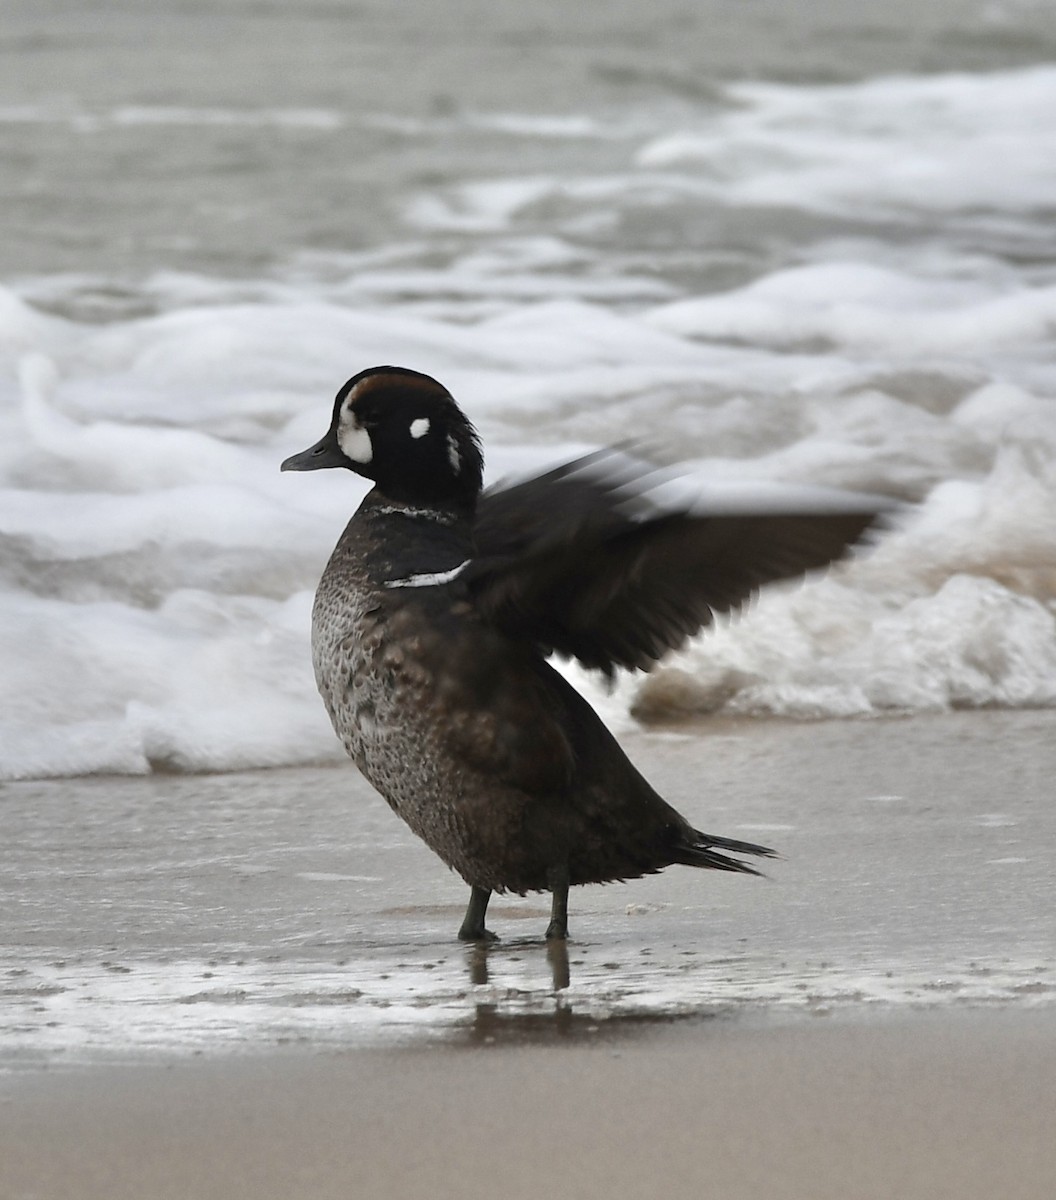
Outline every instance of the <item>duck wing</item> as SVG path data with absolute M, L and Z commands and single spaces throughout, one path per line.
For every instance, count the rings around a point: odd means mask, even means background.
M 737 611 L 761 586 L 821 568 L 843 555 L 890 506 L 876 497 L 818 490 L 795 489 L 787 496 L 714 493 L 661 505 L 656 498 L 676 480 L 618 451 L 601 451 L 515 484 L 490 488 L 481 496 L 474 533 L 477 551 L 464 576 L 474 604 L 483 619 L 509 636 L 534 642 L 545 653 L 554 652 L 611 675 L 617 667 L 649 671 L 659 658 L 711 623 L 715 614 Z

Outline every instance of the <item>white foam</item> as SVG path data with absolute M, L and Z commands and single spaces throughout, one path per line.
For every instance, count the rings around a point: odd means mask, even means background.
M 711 632 L 647 681 L 622 680 L 613 692 L 568 667 L 613 725 L 627 729 L 635 712 L 728 710 L 826 716 L 969 706 L 1055 704 L 1056 376 L 1051 350 L 1056 284 L 1043 256 L 1002 253 L 999 245 L 1038 246 L 1051 236 L 1041 211 L 1056 193 L 1056 67 L 980 75 L 876 80 L 840 87 L 736 86 L 732 105 L 701 108 L 691 129 L 657 125 L 636 145 L 628 125 L 473 114 L 449 119 L 546 138 L 628 137 L 624 171 L 468 181 L 423 190 L 411 206 L 415 238 L 343 256 L 300 255 L 283 277 L 242 281 L 165 272 L 138 283 L 58 274 L 0 291 L 0 776 L 243 766 L 339 757 L 311 679 L 307 641 L 309 597 L 330 550 L 366 485 L 346 471 L 280 476 L 277 464 L 324 433 L 337 386 L 362 367 L 390 361 L 437 375 L 465 405 L 486 441 L 489 481 L 602 445 L 634 440 L 663 463 L 686 462 L 692 482 L 666 482 L 656 498 L 691 495 L 711 509 L 784 503 L 792 484 L 821 505 L 825 486 L 897 496 L 922 503 L 870 556 L 797 589 L 764 596 L 742 617 Z M 757 268 L 749 281 L 710 292 L 582 235 L 583 221 L 682 212 L 689 201 L 735 212 L 783 205 L 800 214 L 848 212 L 918 231 L 922 212 L 940 214 L 939 233 L 807 238 L 795 260 Z M 221 121 L 221 115 L 158 110 L 110 112 L 111 121 Z M 118 295 L 101 322 L 92 295 Z M 10 111 L 0 119 L 33 121 L 48 114 Z
M 1056 184 L 1056 131 L 1049 117 L 1056 107 L 1056 70 L 1048 65 L 1005 73 L 882 78 L 851 85 L 809 88 L 759 83 L 739 84 L 730 90 L 740 105 L 699 127 L 660 136 L 641 148 L 638 164 L 654 170 L 693 165 L 708 190 L 740 203 L 871 214 L 896 213 L 904 207 L 955 212 L 981 208 L 1018 212 L 1049 207 Z
M 1035 224 L 1040 237 L 1056 185 L 1056 133 L 1049 118 L 1056 105 L 1056 68 L 1043 65 L 1017 71 L 882 78 L 838 86 L 807 87 L 769 83 L 742 83 L 726 88 L 727 106 L 702 106 L 684 128 L 569 127 L 574 135 L 629 137 L 641 129 L 641 143 L 625 169 L 596 174 L 529 175 L 464 181 L 420 193 L 407 207 L 407 218 L 423 230 L 489 233 L 510 229 L 539 211 L 547 212 L 549 229 L 598 230 L 618 222 L 621 212 L 688 204 L 780 209 L 907 223 L 929 212 L 974 227 L 997 229 L 1008 214 Z M 530 117 L 506 123 L 544 133 L 549 121 Z
M 902 355 L 951 355 L 973 350 L 982 338 L 994 350 L 1038 345 L 1048 339 L 1056 314 L 1056 286 L 1026 288 L 1012 280 L 1003 286 L 981 280 L 929 279 L 862 263 L 827 263 L 795 268 L 773 274 L 736 292 L 676 302 L 653 313 L 650 321 L 656 327 L 686 335 L 757 342 L 780 347 L 820 339 L 853 350 L 897 352 Z
M 1056 558 L 1056 477 L 1051 456 L 1032 467 L 1018 447 L 1009 444 L 997 456 L 992 472 L 982 484 L 950 479 L 935 488 L 919 511 L 887 533 L 874 553 L 834 568 L 825 579 L 764 593 L 743 622 L 725 622 L 648 679 L 638 691 L 635 710 L 643 715 L 721 710 L 803 717 L 864 715 L 993 706 L 1049 706 L 1056 703 Z
M 787 950 L 782 961 L 744 952 L 740 944 L 731 955 L 717 958 L 669 945 L 662 931 L 655 951 L 644 962 L 624 945 L 607 951 L 608 962 L 576 961 L 568 986 L 556 989 L 546 965 L 530 945 L 516 954 L 489 956 L 487 980 L 468 978 L 464 956 L 438 953 L 436 943 L 416 946 L 403 928 L 397 951 L 384 943 L 371 945 L 369 954 L 336 963 L 290 954 L 254 961 L 253 956 L 163 959 L 127 956 L 117 963 L 86 957 L 23 967 L 7 990 L 8 1008 L 0 1014 L 9 1070 L 46 1064 L 58 1054 L 65 1065 L 148 1054 L 181 1055 L 238 1051 L 297 1039 L 318 1046 L 411 1045 L 427 1040 L 464 1038 L 486 1014 L 488 1031 L 507 1023 L 515 1035 L 519 1019 L 538 1036 L 549 1024 L 567 1038 L 571 1020 L 581 1021 L 592 1033 L 625 1020 L 667 1020 L 735 1013 L 738 1018 L 780 1013 L 784 1019 L 873 1010 L 890 1013 L 905 1009 L 961 1012 L 980 1007 L 1024 1010 L 1051 1006 L 1054 992 L 1049 968 L 1028 952 L 979 954 L 965 963 L 948 951 L 937 968 L 936 956 L 836 954 L 836 962 Z M 655 905 L 628 904 L 624 917 L 655 920 Z M 343 882 L 364 877 L 303 872 L 299 878 Z M 607 946 L 623 932 L 620 921 L 610 917 Z M 1011 866 L 1024 860 L 1012 856 L 991 861 Z
M 205 591 L 173 591 L 156 610 L 110 601 L 75 604 L 9 593 L 0 593 L 0 652 L 7 667 L 0 682 L 0 735 L 7 777 L 40 777 L 91 772 L 142 773 L 154 767 L 188 770 L 227 769 L 340 757 L 325 719 L 317 710 L 314 682 L 305 654 L 311 598 L 305 591 L 281 602 L 252 597 L 219 597 Z

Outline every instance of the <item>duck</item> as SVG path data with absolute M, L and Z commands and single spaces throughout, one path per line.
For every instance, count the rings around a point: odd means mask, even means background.
M 761 586 L 825 567 L 861 539 L 880 514 L 877 504 L 852 493 L 835 505 L 657 505 L 647 499 L 653 470 L 618 450 L 600 450 L 532 476 L 482 489 L 483 457 L 478 433 L 447 389 L 436 378 L 408 368 L 376 365 L 353 376 L 336 393 L 328 430 L 318 442 L 281 463 L 282 471 L 348 470 L 374 483 L 338 540 L 320 579 L 313 606 L 311 644 L 316 683 L 336 734 L 356 766 L 397 815 L 470 887 L 469 902 L 457 937 L 470 942 L 493 941 L 485 916 L 493 893 L 550 893 L 547 939 L 567 939 L 569 888 L 638 878 L 673 865 L 759 875 L 746 858 L 777 858 L 770 847 L 699 831 L 652 788 L 587 701 L 551 663 L 557 655 L 611 678 L 617 670 L 645 671 L 716 619 L 743 606 Z

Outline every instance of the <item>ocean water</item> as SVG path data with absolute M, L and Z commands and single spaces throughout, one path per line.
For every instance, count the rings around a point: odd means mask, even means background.
M 1056 82 L 1056 11 L 1044 3 L 841 5 L 623 4 L 572 14 L 557 6 L 244 4 L 106 6 L 89 21 L 75 5 L 13 3 L 0 40 L 0 161 L 5 163 L 0 268 L 0 778 L 216 770 L 334 761 L 340 756 L 310 678 L 307 645 L 311 593 L 329 550 L 363 491 L 351 477 L 279 477 L 278 462 L 321 434 L 336 387 L 361 367 L 389 361 L 434 373 L 452 389 L 484 435 L 490 480 L 599 445 L 633 439 L 700 489 L 728 484 L 806 484 L 866 490 L 911 503 L 873 553 L 802 587 L 766 595 L 743 617 L 710 633 L 647 679 L 624 679 L 612 696 L 572 672 L 619 730 L 645 719 L 714 712 L 826 717 L 1056 704 Z
M 367 1028 L 468 1029 L 491 1038 L 507 1016 L 571 1023 L 766 1006 L 820 1012 L 868 1003 L 1036 1003 L 1056 995 L 1048 858 L 1056 654 L 1056 9 L 1044 0 L 780 0 L 617 0 L 579 7 L 509 0 L 334 4 L 319 0 L 142 0 L 134 5 L 7 0 L 0 36 L 0 896 L 4 906 L 0 1034 L 28 1062 L 58 1051 L 356 1036 Z M 490 481 L 605 444 L 634 441 L 677 475 L 683 494 L 810 485 L 873 492 L 905 505 L 871 551 L 799 586 L 773 590 L 646 676 L 622 678 L 611 693 L 577 670 L 569 672 L 674 802 L 705 828 L 775 843 L 788 858 L 759 886 L 680 873 L 577 896 L 569 961 L 547 961 L 538 901 L 497 908 L 506 942 L 485 956 L 450 944 L 464 891 L 371 794 L 344 760 L 316 694 L 307 652 L 311 595 L 328 553 L 364 488 L 348 475 L 279 476 L 278 463 L 322 434 L 336 388 L 355 371 L 385 361 L 429 371 L 449 386 L 484 435 Z

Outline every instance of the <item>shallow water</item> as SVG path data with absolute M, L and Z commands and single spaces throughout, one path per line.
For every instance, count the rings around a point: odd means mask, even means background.
M 503 940 L 483 949 L 454 939 L 468 891 L 397 820 L 351 768 L 275 771 L 223 776 L 9 783 L 0 790 L 0 868 L 5 916 L 0 976 L 0 1053 L 8 1066 L 91 1060 L 143 1051 L 249 1050 L 297 1041 L 320 1047 L 396 1041 L 560 1038 L 686 1017 L 761 1018 L 980 1006 L 1038 1006 L 1056 1002 L 1056 918 L 1048 851 L 1056 834 L 1049 782 L 1056 764 L 1056 718 L 1050 713 L 987 713 L 885 721 L 809 724 L 748 721 L 716 723 L 703 735 L 675 730 L 629 738 L 629 751 L 657 787 L 701 828 L 770 843 L 784 855 L 762 880 L 675 868 L 645 880 L 573 891 L 568 947 L 545 944 L 546 897 L 495 898 L 488 923 Z

